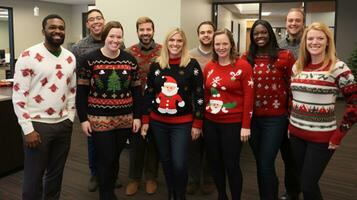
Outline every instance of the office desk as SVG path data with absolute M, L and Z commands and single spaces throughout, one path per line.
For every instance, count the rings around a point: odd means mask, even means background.
M 5 176 L 11 173 L 23 168 L 23 161 L 24 157 L 23 152 L 23 146 L 21 129 L 17 122 L 17 118 L 14 112 L 11 99 L 11 95 L 12 91 L 11 87 L 1 87 L 0 90 L 0 177 Z

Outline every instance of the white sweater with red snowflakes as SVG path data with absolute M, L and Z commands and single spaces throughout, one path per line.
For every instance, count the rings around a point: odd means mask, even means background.
M 47 50 L 43 42 L 33 46 L 21 53 L 16 64 L 15 68 L 13 92 L 12 100 L 14 106 L 14 110 L 18 118 L 18 121 L 25 135 L 34 131 L 32 121 L 47 123 L 57 123 L 67 119 L 74 120 L 75 112 L 75 98 L 76 78 L 75 71 L 76 61 L 74 55 L 69 51 L 63 48 L 59 56 L 57 57 Z

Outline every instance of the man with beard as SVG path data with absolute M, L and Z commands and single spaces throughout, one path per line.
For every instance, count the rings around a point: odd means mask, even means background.
M 189 164 L 189 181 L 186 192 L 189 194 L 195 194 L 200 187 L 201 183 L 201 172 L 203 177 L 203 184 L 201 189 L 204 194 L 211 194 L 215 189 L 208 164 L 206 160 L 204 142 L 202 137 L 195 140 L 191 141 L 190 145 Z M 216 29 L 215 25 L 209 21 L 201 22 L 197 28 L 197 32 L 199 41 L 199 46 L 190 50 L 190 55 L 198 61 L 202 70 L 203 70 L 205 66 L 212 58 L 212 42 L 214 33 Z
M 150 130 L 146 137 L 142 138 L 140 134 L 133 134 L 130 139 L 131 146 L 130 153 L 129 182 L 126 188 L 126 195 L 134 195 L 138 191 L 141 180 L 144 173 L 146 183 L 145 188 L 147 194 L 154 194 L 157 189 L 157 183 L 156 179 L 158 174 L 158 160 L 157 149 L 153 135 Z M 137 59 L 139 68 L 139 76 L 141 80 L 142 90 L 144 93 L 147 76 L 150 66 L 160 54 L 162 46 L 153 40 L 154 32 L 154 23 L 149 17 L 141 17 L 137 19 L 136 26 L 139 43 L 135 44 L 126 50 Z
M 44 18 L 42 22 L 42 32 L 45 37 L 45 41 L 29 48 L 22 52 L 18 59 L 15 69 L 13 92 L 13 106 L 24 135 L 24 172 L 22 200 L 29 200 L 48 199 L 57 200 L 60 198 L 60 194 L 64 167 L 70 147 L 73 122 L 75 114 L 75 110 L 76 76 L 75 72 L 76 60 L 73 54 L 69 51 L 60 46 L 63 44 L 65 36 L 65 22 L 59 15 L 51 14 Z
M 292 153 L 287 133 L 283 140 L 282 144 L 280 148 L 281 155 L 284 163 L 285 169 L 285 175 L 284 180 L 286 191 L 287 192 L 278 199 L 283 200 L 296 200 L 299 198 L 300 188 L 299 186 L 300 184 L 297 174 L 297 170 L 295 162 Z M 299 8 L 293 8 L 289 10 L 289 11 L 286 17 L 286 21 L 287 37 L 282 39 L 279 43 L 280 48 L 291 50 L 296 60 L 298 56 L 298 52 L 300 45 L 300 41 L 304 28 L 304 12 Z
M 81 56 L 89 52 L 104 46 L 104 41 L 101 40 L 101 36 L 104 28 L 105 20 L 102 13 L 99 9 L 92 9 L 87 12 L 87 19 L 86 26 L 89 30 L 89 35 L 84 38 L 74 45 L 71 50 L 74 55 L 76 56 L 77 60 L 77 66 Z M 87 137 L 88 147 L 88 162 L 91 176 L 88 183 L 88 191 L 93 192 L 97 190 L 98 186 L 98 180 L 97 173 L 98 175 L 97 169 L 95 165 L 95 149 L 92 137 Z M 116 187 L 122 187 L 118 179 L 117 179 L 116 183 Z M 124 47 L 122 45 L 121 49 Z

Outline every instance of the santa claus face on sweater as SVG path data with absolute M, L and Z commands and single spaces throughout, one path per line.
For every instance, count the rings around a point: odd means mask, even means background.
M 216 114 L 222 109 L 223 103 L 222 101 L 212 100 L 210 100 L 209 105 L 209 107 L 205 109 L 208 110 L 210 113 L 215 114 Z
M 176 94 L 177 94 L 179 87 L 178 89 L 177 85 L 168 83 L 166 83 L 160 88 L 162 89 L 162 93 L 166 95 L 167 96 L 172 96 Z

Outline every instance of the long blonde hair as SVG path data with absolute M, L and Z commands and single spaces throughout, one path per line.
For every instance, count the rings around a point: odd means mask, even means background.
M 314 22 L 305 29 L 303 33 L 299 50 L 299 56 L 295 64 L 295 68 L 294 75 L 295 75 L 299 74 L 308 63 L 311 62 L 311 56 L 309 52 L 307 50 L 306 43 L 307 37 L 307 33 L 311 30 L 315 30 L 323 32 L 326 36 L 327 40 L 327 45 L 325 51 L 325 57 L 322 66 L 326 66 L 330 63 L 330 67 L 328 71 L 331 72 L 334 68 L 335 64 L 337 60 L 336 56 L 336 52 L 335 48 L 334 39 L 332 34 L 328 27 L 324 24 L 319 22 Z
M 162 49 L 160 55 L 157 59 L 157 61 L 162 69 L 169 67 L 169 56 L 168 43 L 170 39 L 171 38 L 176 34 L 180 34 L 183 40 L 183 45 L 181 54 L 180 67 L 186 67 L 190 61 L 190 58 L 187 46 L 187 40 L 186 36 L 184 32 L 181 28 L 175 28 L 170 31 L 167 34 L 163 43 Z

